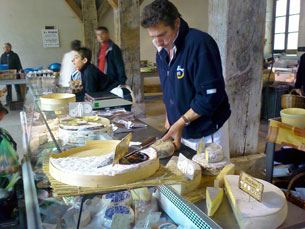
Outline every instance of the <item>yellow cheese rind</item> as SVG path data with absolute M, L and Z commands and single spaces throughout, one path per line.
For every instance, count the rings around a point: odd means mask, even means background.
M 201 167 L 197 163 L 193 162 L 195 164 L 196 168 L 194 174 L 193 180 L 188 180 L 186 177 L 185 180 L 183 183 L 171 185 L 172 188 L 180 195 L 184 195 L 191 192 L 196 189 L 199 185 L 201 180 Z M 177 175 L 183 175 L 183 173 L 179 170 L 177 166 L 178 158 L 177 156 L 173 156 L 167 164 L 166 167 L 168 169 L 172 172 Z
M 208 213 L 208 216 L 213 216 L 218 209 L 221 203 L 222 203 L 223 197 L 224 192 L 222 188 L 208 187 L 207 186 L 206 193 L 206 201 Z
M 148 190 L 148 188 L 144 187 L 145 188 L 132 189 L 131 191 L 132 199 L 135 200 L 147 201 L 151 201 L 152 195 Z
M 224 186 L 224 176 L 227 175 L 234 175 L 235 171 L 235 165 L 231 163 L 231 164 L 226 165 L 221 171 L 218 175 L 214 181 L 214 187 L 223 188 Z

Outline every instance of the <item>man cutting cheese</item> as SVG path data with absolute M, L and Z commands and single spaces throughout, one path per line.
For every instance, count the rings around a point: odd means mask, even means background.
M 157 0 L 144 7 L 141 18 L 141 25 L 148 30 L 149 35 L 153 38 L 153 44 L 157 49 L 156 60 L 163 92 L 163 98 L 167 112 L 165 126 L 169 130 L 162 140 L 173 138 L 176 148 L 180 149 L 181 139 L 183 143 L 196 150 L 199 140 L 205 137 L 205 141 L 213 141 L 222 145 L 227 154 L 229 149 L 227 121 L 231 113 L 227 95 L 225 91 L 225 85 L 222 73 L 221 61 L 218 46 L 211 36 L 204 32 L 190 28 L 182 18 L 176 7 L 170 1 L 164 0 Z

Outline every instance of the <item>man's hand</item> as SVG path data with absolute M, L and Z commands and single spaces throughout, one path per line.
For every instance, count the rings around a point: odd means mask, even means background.
M 185 122 L 184 121 L 181 117 L 180 119 L 175 122 L 169 129 L 169 130 L 166 135 L 161 139 L 164 140 L 164 141 L 171 138 L 175 141 L 173 141 L 176 150 L 180 149 L 181 145 L 182 130 L 183 130 Z

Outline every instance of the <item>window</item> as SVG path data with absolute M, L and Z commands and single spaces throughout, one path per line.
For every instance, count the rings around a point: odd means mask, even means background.
M 273 45 L 273 49 L 275 53 L 284 52 L 290 53 L 292 52 L 296 52 L 298 44 L 299 17 L 300 15 L 300 0 L 275 0 L 274 9 L 275 10 L 274 17 L 274 28 Z

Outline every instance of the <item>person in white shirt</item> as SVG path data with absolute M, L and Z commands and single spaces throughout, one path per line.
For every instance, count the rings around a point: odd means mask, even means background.
M 77 40 L 73 40 L 71 43 L 71 49 L 73 49 L 69 52 L 64 54 L 64 56 L 62 60 L 61 68 L 60 72 L 59 83 L 62 87 L 69 87 L 69 81 L 70 83 L 72 73 L 76 71 L 77 70 L 74 66 L 72 60 L 74 57 L 76 49 L 77 51 L 81 46 L 81 41 Z

